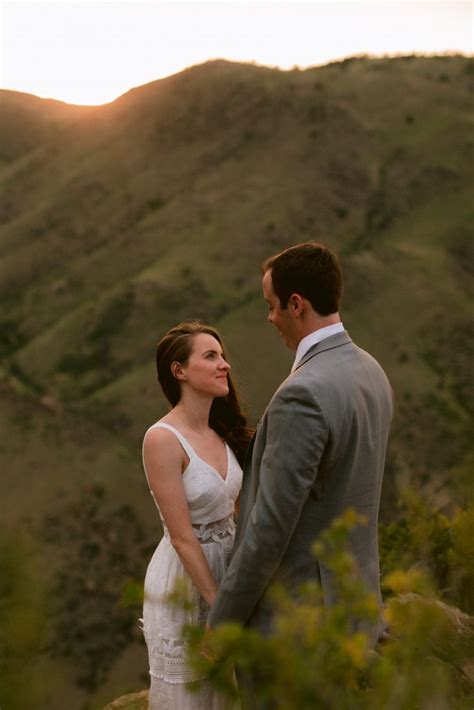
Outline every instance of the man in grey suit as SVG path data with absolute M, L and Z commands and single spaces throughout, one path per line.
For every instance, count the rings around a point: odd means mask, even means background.
M 285 342 L 296 354 L 292 371 L 275 393 L 258 426 L 246 459 L 239 517 L 233 557 L 208 618 L 211 626 L 227 621 L 236 621 L 271 634 L 272 622 L 271 587 L 281 582 L 290 590 L 309 580 L 317 580 L 321 585 L 325 604 L 332 604 L 334 593 L 330 571 L 312 554 L 312 544 L 321 532 L 349 507 L 365 515 L 369 524 L 355 528 L 349 541 L 362 577 L 381 605 L 377 526 L 387 441 L 392 415 L 392 391 L 386 375 L 375 359 L 354 344 L 341 323 L 339 306 L 342 290 L 342 274 L 337 256 L 324 245 L 311 242 L 292 247 L 269 259 L 263 266 L 263 293 L 268 306 L 268 320 L 277 328 Z M 383 627 L 381 621 L 369 630 L 374 644 Z

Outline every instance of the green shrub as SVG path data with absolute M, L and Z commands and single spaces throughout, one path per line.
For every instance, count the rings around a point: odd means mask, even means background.
M 408 571 L 415 566 L 424 569 L 433 580 L 441 600 L 455 605 L 469 614 L 474 613 L 474 506 L 456 511 L 452 518 L 430 507 L 420 496 L 408 490 L 404 495 L 401 505 L 401 516 L 398 520 L 379 527 L 379 543 L 382 574 L 386 575 L 396 570 Z
M 90 691 L 97 689 L 105 680 L 110 667 L 123 650 L 133 641 L 143 640 L 138 628 L 138 621 L 141 599 L 135 579 L 141 578 L 151 551 L 146 543 L 144 531 L 132 508 L 128 505 L 114 506 L 107 505 L 105 490 L 100 486 L 96 485 L 84 489 L 76 501 L 66 505 L 64 510 L 46 519 L 43 528 L 43 539 L 55 548 L 60 561 L 51 592 L 50 612 L 52 624 L 49 652 L 53 657 L 73 659 L 76 670 L 76 684 Z
M 3 357 L 14 352 L 24 345 L 26 341 L 26 336 L 22 333 L 18 323 L 10 319 L 0 319 L 0 357 Z
M 345 547 L 348 530 L 361 520 L 349 510 L 316 543 L 318 557 L 334 572 L 338 588 L 339 602 L 330 608 L 324 606 L 319 588 L 315 585 L 307 585 L 299 590 L 298 600 L 281 589 L 275 592 L 276 613 L 274 633 L 270 638 L 236 624 L 224 624 L 213 630 L 191 627 L 186 629 L 192 666 L 215 687 L 232 698 L 237 693 L 231 670 L 236 665 L 244 675 L 251 676 L 252 697 L 244 690 L 244 707 L 254 708 L 257 703 L 273 702 L 276 708 L 344 710 L 363 708 L 376 710 L 469 708 L 472 701 L 472 675 L 468 663 L 473 648 L 474 626 L 472 617 L 437 600 L 434 592 L 435 584 L 428 570 L 392 571 L 384 583 L 389 593 L 384 613 L 389 626 L 389 632 L 375 650 L 371 649 L 367 634 L 354 628 L 354 618 L 370 621 L 376 612 L 375 601 L 359 580 L 355 562 Z M 431 526 L 424 516 L 417 527 L 411 528 L 411 521 L 401 528 L 399 544 L 404 551 L 407 533 L 416 537 L 428 533 L 429 541 L 424 548 L 436 573 L 444 576 L 446 559 L 451 555 L 443 549 L 446 543 L 444 521 L 435 520 Z M 472 514 L 465 512 L 455 525 L 452 550 L 457 549 L 456 565 L 471 543 L 468 517 Z

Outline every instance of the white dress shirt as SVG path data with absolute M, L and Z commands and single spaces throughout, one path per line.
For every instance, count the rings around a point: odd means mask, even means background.
M 294 363 L 292 367 L 291 372 L 295 370 L 299 362 L 312 346 L 321 341 L 337 333 L 344 331 L 344 327 L 342 321 L 325 327 L 313 332 L 303 338 L 299 343 L 297 349 Z

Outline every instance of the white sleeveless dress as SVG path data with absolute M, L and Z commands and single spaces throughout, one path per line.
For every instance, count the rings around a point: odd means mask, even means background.
M 149 710 L 235 710 L 236 705 L 211 688 L 206 681 L 201 680 L 186 662 L 186 650 L 182 634 L 182 626 L 188 623 L 204 625 L 210 608 L 193 583 L 171 543 L 166 525 L 160 512 L 163 529 L 163 536 L 147 568 L 144 587 L 143 630 L 148 651 L 151 680 Z M 222 579 L 229 563 L 234 542 L 235 526 L 233 517 L 234 505 L 241 487 L 242 470 L 231 448 L 226 443 L 227 457 L 227 470 L 225 479 L 211 466 L 197 456 L 190 444 L 174 427 L 159 421 L 148 430 L 159 427 L 169 430 L 176 436 L 189 459 L 189 463 L 183 474 L 183 483 L 194 531 L 202 546 L 211 571 L 218 584 Z M 178 580 L 185 586 L 187 596 L 192 600 L 192 609 L 171 606 L 165 602 L 166 597 L 174 591 Z M 200 681 L 199 692 L 190 692 L 185 686 L 188 681 Z M 144 464 L 145 474 L 149 483 L 148 475 Z

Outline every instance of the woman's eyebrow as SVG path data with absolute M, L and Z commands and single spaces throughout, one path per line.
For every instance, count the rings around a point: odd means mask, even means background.
M 222 356 L 223 356 L 223 351 L 221 350 L 220 352 L 214 349 L 209 349 L 205 351 L 204 351 L 203 355 L 206 355 L 210 353 L 219 354 Z

